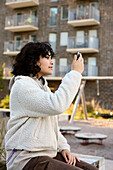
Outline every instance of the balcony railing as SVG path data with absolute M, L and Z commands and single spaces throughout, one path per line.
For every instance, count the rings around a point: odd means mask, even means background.
M 84 70 L 82 74 L 84 76 L 98 76 L 98 67 L 97 66 L 89 65 L 84 65 Z
M 67 72 L 71 71 L 71 65 L 67 66 L 61 66 L 58 65 L 54 66 L 54 68 L 53 75 L 49 76 L 50 77 L 64 77 L 66 73 L 69 73 Z M 84 65 L 84 72 L 81 74 L 84 76 L 98 76 L 98 67 L 96 66 L 92 66 Z M 10 79 L 12 75 L 11 74 L 12 68 L 10 67 L 4 67 L 3 72 L 3 78 L 6 79 Z
M 38 18 L 32 15 L 28 14 L 24 14 L 22 15 L 18 15 L 10 16 L 6 17 L 5 26 L 5 30 L 8 30 L 13 32 L 28 31 L 33 31 L 38 30 Z
M 29 42 L 27 41 L 12 41 L 8 42 L 5 42 L 4 45 L 4 53 L 2 54 L 6 55 L 10 55 L 13 56 L 17 55 L 23 46 Z
M 49 76 L 50 77 L 64 77 L 66 73 L 69 73 L 67 72 L 71 71 L 71 65 L 66 66 L 62 66 L 61 64 L 61 66 L 57 65 L 55 65 L 53 69 L 53 75 Z M 82 74 L 84 76 L 98 76 L 98 67 L 97 66 L 89 65 L 84 65 L 84 70 Z
M 69 72 L 71 69 L 71 65 L 67 66 L 59 65 L 53 65 L 53 74 L 48 77 L 61 77 L 65 76 L 65 74 Z
M 82 10 L 79 8 L 74 8 L 69 10 L 69 16 L 68 23 L 72 25 L 73 26 L 86 26 L 95 25 L 99 25 L 100 23 L 100 14 L 99 10 L 94 7 L 90 6 L 88 6 L 84 7 Z
M 39 5 L 39 0 L 6 0 L 6 5 L 14 9 L 19 8 L 30 7 Z
M 87 36 L 81 37 L 82 36 L 78 37 L 69 37 L 68 42 L 67 52 L 75 53 L 75 52 L 79 51 L 83 53 L 96 53 L 94 52 L 98 53 L 99 51 L 98 38 L 94 37 Z
M 12 72 L 12 68 L 10 67 L 4 67 L 3 70 L 3 79 L 10 79 L 12 77 L 11 70 Z

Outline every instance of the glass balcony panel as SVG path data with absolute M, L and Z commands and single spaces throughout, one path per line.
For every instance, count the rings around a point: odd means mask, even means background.
M 22 41 L 17 41 L 5 42 L 4 45 L 4 52 L 8 52 L 6 53 L 10 52 L 13 52 L 18 51 L 19 52 L 24 45 L 28 43 L 28 41 L 24 41 L 20 40 Z
M 12 72 L 12 68 L 10 67 L 4 67 L 3 70 L 3 78 L 6 79 L 10 79 L 12 77 L 11 70 Z
M 87 65 L 84 65 L 84 70 L 82 74 L 84 76 L 98 76 L 98 67 L 97 66 L 89 65 L 91 66 Z
M 23 14 L 25 15 L 20 15 L 10 16 L 6 17 L 6 20 L 5 27 L 10 27 L 19 26 L 32 25 L 38 27 L 38 18 L 34 16 L 27 14 Z
M 98 49 L 98 38 L 94 37 L 90 37 L 86 36 L 84 37 L 84 41 L 80 41 L 83 40 L 83 37 L 69 37 L 68 42 L 68 47 L 69 49 L 76 48 L 91 48 Z
M 51 77 L 61 77 L 65 76 L 66 72 L 67 74 L 71 69 L 71 65 L 67 66 L 58 65 L 54 65 L 54 75 L 48 76 Z
M 54 65 L 54 71 L 55 69 L 54 73 L 55 74 L 47 77 L 64 77 L 66 73 L 69 73 L 67 72 L 71 71 L 71 65 L 65 66 Z M 98 67 L 96 66 L 90 65 L 92 66 L 86 65 L 84 65 L 84 70 L 82 74 L 82 76 L 98 76 Z
M 69 10 L 69 21 L 77 20 L 90 19 L 94 19 L 98 21 L 100 21 L 100 14 L 99 10 L 92 6 L 84 6 L 86 7 L 78 8 L 80 7 L 76 8 L 73 8 Z
M 74 37 L 72 37 L 68 39 L 68 48 L 75 48 L 75 46 L 76 38 Z

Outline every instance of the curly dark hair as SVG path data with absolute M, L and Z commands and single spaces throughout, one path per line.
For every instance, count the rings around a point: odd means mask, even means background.
M 13 65 L 13 69 L 12 74 L 16 75 L 15 76 L 19 75 L 30 76 L 30 75 L 34 76 L 41 70 L 39 66 L 36 66 L 36 62 L 39 61 L 40 57 L 40 56 L 45 57 L 47 56 L 45 55 L 51 55 L 52 58 L 54 56 L 54 52 L 53 51 L 50 44 L 47 42 L 30 42 L 28 43 L 21 49 L 20 53 L 16 56 L 15 63 Z

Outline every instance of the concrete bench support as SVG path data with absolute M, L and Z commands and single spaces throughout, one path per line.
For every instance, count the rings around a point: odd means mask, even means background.
M 75 155 L 81 160 L 94 165 L 96 167 L 100 169 L 98 170 L 105 170 L 105 161 L 104 157 L 93 156 L 91 155 L 85 155 L 76 153 L 72 153 Z

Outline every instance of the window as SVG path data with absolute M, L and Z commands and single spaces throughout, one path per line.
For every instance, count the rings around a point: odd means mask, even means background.
M 94 48 L 98 49 L 98 43 L 97 40 L 98 42 L 97 37 L 97 30 L 89 30 L 89 48 Z
M 34 24 L 38 24 L 37 11 L 38 10 L 34 10 L 32 11 L 31 12 L 32 21 Z
M 54 59 L 52 59 L 53 63 L 53 72 L 52 76 L 55 76 L 55 72 L 56 66 L 55 67 L 56 63 L 56 60 Z
M 98 9 L 98 2 L 93 2 L 89 4 L 91 5 L 89 6 L 96 7 L 94 8 Z
M 76 34 L 76 48 L 83 48 L 84 46 L 84 37 L 85 39 L 84 35 L 84 31 L 77 31 Z
M 21 47 L 22 43 L 21 45 L 21 36 L 15 36 L 14 39 L 14 51 L 20 51 Z
M 49 21 L 49 26 L 56 26 L 57 24 L 57 8 L 50 8 L 50 12 Z
M 68 42 L 68 32 L 61 32 L 60 35 L 60 46 L 67 46 Z
M 61 19 L 63 20 L 67 20 L 68 18 L 68 6 L 63 6 L 61 9 Z
M 29 40 L 34 42 L 35 40 L 36 42 L 36 35 L 30 35 L 29 38 Z
M 59 68 L 60 76 L 64 76 L 67 72 L 67 58 L 60 58 Z
M 56 33 L 50 33 L 49 36 L 49 42 L 51 45 L 54 52 L 56 51 Z
M 17 26 L 20 25 L 18 26 L 22 25 L 22 13 L 17 13 L 17 14 L 16 18 L 17 16 L 16 23 L 17 21 Z
M 98 69 L 96 65 L 96 57 L 88 57 L 88 76 L 97 76 L 98 74 Z
M 80 4 L 82 5 L 78 5 L 77 8 L 77 19 L 84 19 L 84 14 L 85 10 L 84 5 Z

